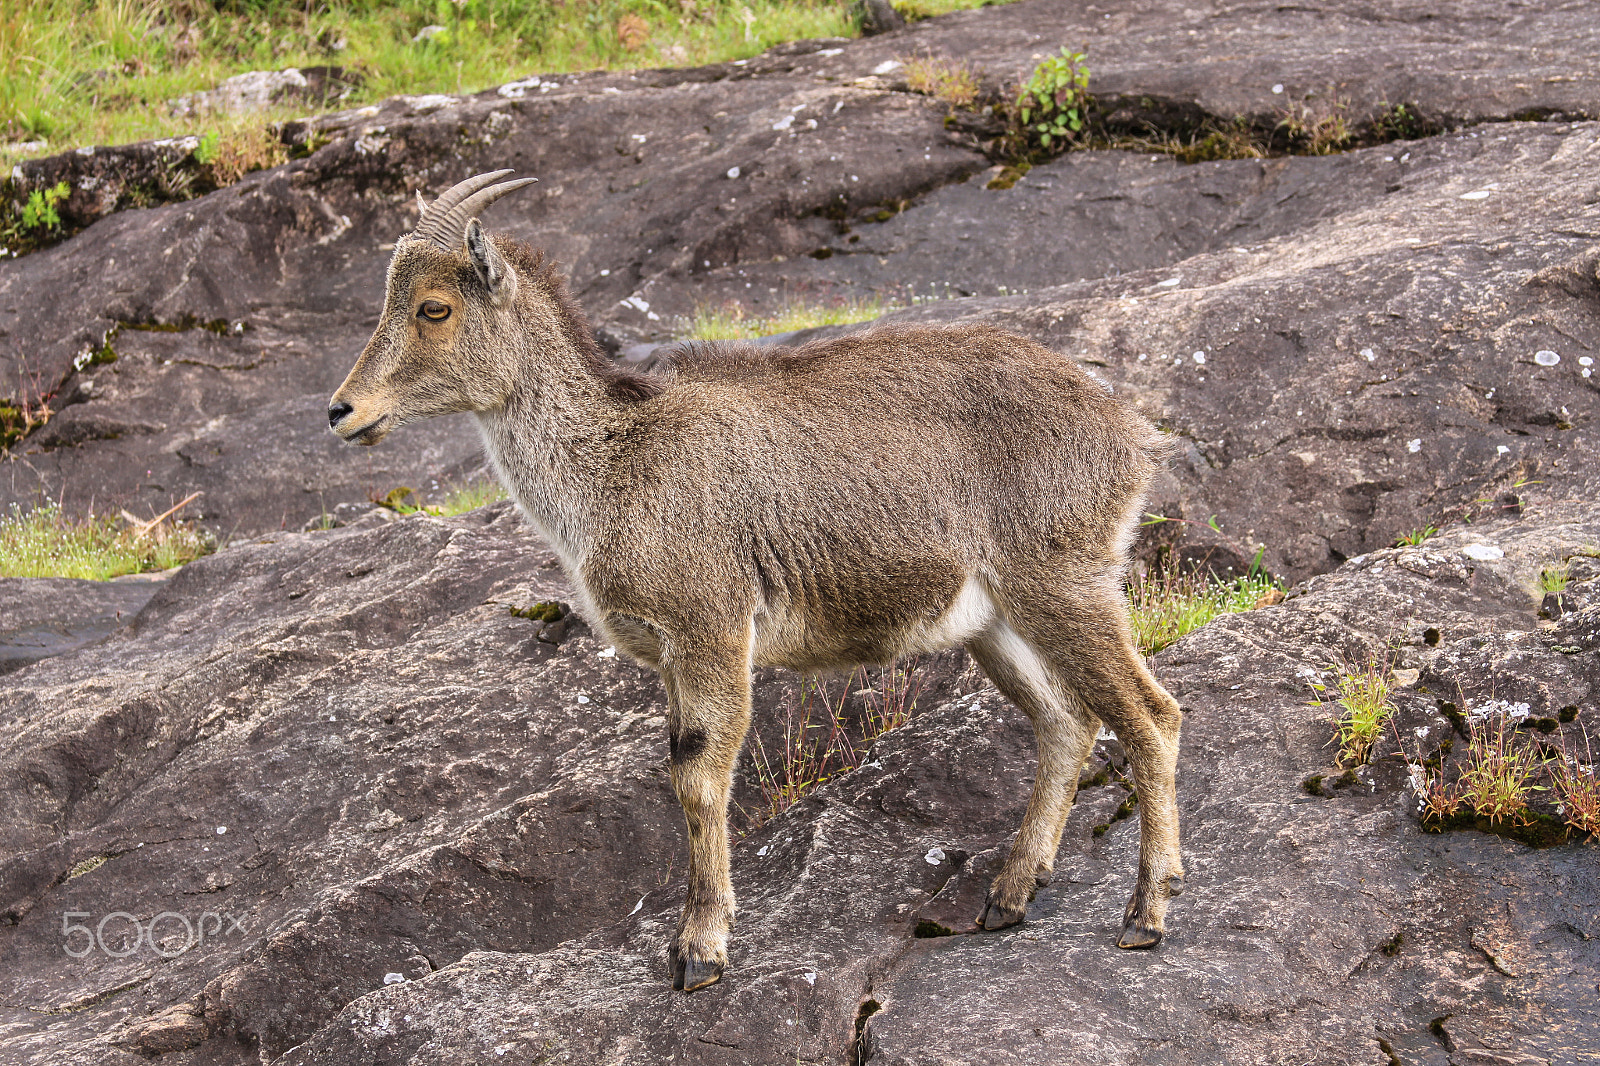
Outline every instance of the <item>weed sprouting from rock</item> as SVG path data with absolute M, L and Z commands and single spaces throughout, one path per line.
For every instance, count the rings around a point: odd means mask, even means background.
M 978 97 L 981 87 L 977 73 L 964 61 L 928 55 L 903 58 L 906 82 L 909 89 L 913 92 L 933 97 L 954 109 L 970 107 Z
M 836 697 L 831 685 L 815 678 L 803 679 L 798 698 L 786 706 L 782 748 L 769 754 L 759 734 L 753 735 L 754 747 L 750 754 L 750 775 L 760 794 L 761 804 L 755 811 L 744 811 L 748 833 L 768 822 L 831 779 L 860 767 L 878 738 L 906 722 L 913 713 L 921 686 L 916 660 L 904 667 L 892 666 L 879 670 L 875 682 L 862 667 L 849 676 Z
M 1087 128 L 1092 100 L 1088 90 L 1090 74 L 1085 54 L 1063 47 L 1058 55 L 1048 57 L 1037 66 L 1027 80 L 1018 85 L 1009 102 L 1011 154 L 1020 158 L 1037 149 L 1052 154 L 1065 150 Z
M 1493 825 L 1504 821 L 1517 826 L 1529 824 L 1529 791 L 1537 787 L 1531 782 L 1541 762 L 1531 748 L 1513 744 L 1516 728 L 1507 715 L 1501 714 L 1488 721 L 1473 724 L 1466 759 L 1455 788 L 1463 806 L 1488 819 Z
M 1349 767 L 1364 765 L 1370 761 L 1374 744 L 1382 734 L 1396 708 L 1392 700 L 1395 681 L 1390 657 L 1385 654 L 1362 662 L 1343 661 L 1331 668 L 1333 679 L 1330 684 L 1311 683 L 1320 696 L 1314 703 L 1321 705 L 1330 698 L 1341 711 L 1335 722 L 1339 747 L 1339 765 Z
M 1439 532 L 1439 527 L 1430 524 L 1401 535 L 1394 543 L 1394 547 L 1417 547 Z

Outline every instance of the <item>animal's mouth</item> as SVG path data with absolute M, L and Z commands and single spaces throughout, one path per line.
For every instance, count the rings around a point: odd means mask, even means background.
M 362 427 L 348 431 L 341 427 L 335 431 L 345 442 L 365 446 L 371 446 L 376 444 L 386 436 L 391 426 L 391 419 L 387 416 L 383 416 Z

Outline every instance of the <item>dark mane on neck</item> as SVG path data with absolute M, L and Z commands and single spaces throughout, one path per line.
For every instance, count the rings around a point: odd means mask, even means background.
M 547 261 L 542 251 L 515 239 L 501 238 L 497 246 L 522 277 L 536 284 L 555 306 L 566 339 L 580 354 L 588 370 L 603 384 L 612 398 L 625 402 L 639 402 L 660 395 L 666 388 L 666 380 L 623 368 L 607 356 L 594 337 L 584 313 L 570 294 L 564 280 L 553 262 Z

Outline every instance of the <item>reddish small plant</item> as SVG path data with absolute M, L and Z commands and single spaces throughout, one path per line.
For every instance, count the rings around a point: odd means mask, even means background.
M 771 756 L 757 733 L 751 759 L 754 779 L 763 801 L 754 812 L 745 811 L 749 831 L 767 823 L 832 778 L 858 768 L 878 738 L 907 721 L 913 712 L 921 684 L 916 662 L 903 669 L 891 667 L 883 669 L 874 685 L 863 668 L 850 675 L 838 697 L 832 696 L 829 686 L 814 678 L 803 680 L 798 702 L 791 702 L 786 711 L 782 750 Z M 854 730 L 849 705 L 852 698 L 860 702 Z
M 1559 759 L 1555 760 L 1551 771 L 1552 787 L 1562 815 L 1567 825 L 1576 831 L 1600 836 L 1600 779 L 1596 775 L 1593 755 L 1587 733 L 1583 733 L 1584 757 L 1580 762 L 1575 749 L 1569 752 L 1564 741 Z

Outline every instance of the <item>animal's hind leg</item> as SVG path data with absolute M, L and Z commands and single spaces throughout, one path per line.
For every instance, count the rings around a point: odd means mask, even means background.
M 986 633 L 969 643 L 969 648 L 996 686 L 1032 720 L 1038 753 L 1038 769 L 1028 808 L 1001 873 L 994 881 L 977 922 L 987 929 L 998 929 L 1022 921 L 1033 888 L 1049 883 L 1062 832 L 1075 796 L 1079 774 L 1092 749 L 1099 723 L 1059 681 L 1051 677 L 1047 663 L 1006 623 L 998 620 Z
M 1063 589 L 1058 578 L 1041 581 L 1038 586 L 1007 589 L 1006 610 L 1027 642 L 1041 654 L 1077 697 L 1115 732 L 1128 753 L 1140 810 L 1140 859 L 1136 887 L 1126 911 L 1119 947 L 1151 948 L 1161 940 L 1169 899 L 1183 891 L 1183 871 L 1180 852 L 1175 777 L 1181 719 L 1179 705 L 1151 676 L 1133 642 L 1119 582 L 1109 576 L 1104 581 Z

